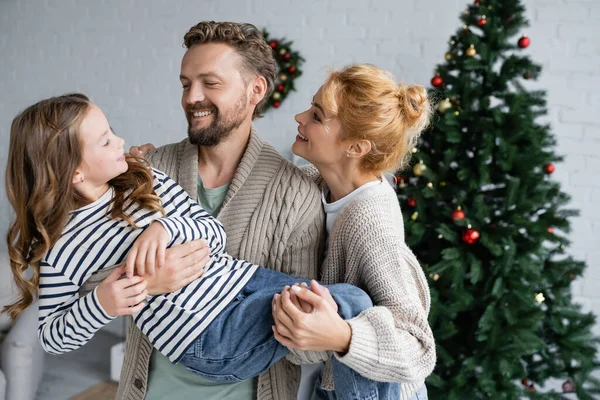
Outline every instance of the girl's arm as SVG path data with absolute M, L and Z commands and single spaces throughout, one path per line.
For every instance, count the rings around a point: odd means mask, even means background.
M 130 279 L 119 279 L 123 271 L 123 267 L 117 268 L 98 286 L 92 291 L 81 298 L 77 292 L 80 288 L 70 280 L 56 268 L 47 263 L 42 262 L 40 269 L 38 336 L 45 351 L 52 354 L 62 354 L 78 348 L 87 343 L 99 329 L 120 315 L 130 315 L 140 310 L 143 305 L 142 301 L 147 295 L 145 288 L 146 283 L 139 277 L 134 277 Z
M 165 228 L 169 234 L 170 239 L 167 247 L 177 244 L 184 243 L 189 241 L 203 238 L 207 240 L 211 251 L 210 255 L 213 256 L 225 251 L 226 239 L 226 234 L 222 224 L 216 219 L 206 212 L 202 207 L 187 194 L 184 189 L 165 174 L 157 170 L 153 169 L 157 183 L 154 189 L 161 199 L 166 215 L 166 216 L 158 220 Z
M 176 245 L 200 239 L 205 239 L 210 249 L 210 257 L 220 254 L 225 251 L 226 237 L 225 231 L 221 223 L 205 211 L 197 202 L 190 198 L 183 188 L 162 172 L 153 169 L 155 183 L 154 187 L 155 193 L 159 196 L 166 215 L 152 223 L 137 239 L 129 252 L 125 263 L 126 267 L 125 272 L 128 277 L 133 276 L 134 267 L 138 275 L 142 276 L 148 273 L 153 276 L 156 265 L 159 269 L 164 265 L 166 249 Z
M 104 311 L 99 302 L 96 289 L 83 297 L 79 297 L 77 293 L 79 287 L 73 283 L 55 268 L 48 264 L 42 263 L 40 268 L 38 336 L 45 351 L 52 354 L 60 354 L 74 350 L 86 344 L 100 328 L 114 319 Z

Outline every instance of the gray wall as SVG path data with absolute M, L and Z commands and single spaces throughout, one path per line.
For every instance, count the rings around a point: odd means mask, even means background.
M 150 142 L 160 145 L 185 138 L 185 122 L 180 106 L 179 63 L 183 53 L 182 36 L 189 27 L 203 19 L 247 21 L 269 29 L 274 37 L 288 37 L 305 58 L 304 74 L 298 82 L 299 90 L 257 124 L 260 134 L 287 157 L 291 157 L 290 147 L 295 135 L 294 113 L 304 110 L 330 67 L 338 67 L 351 62 L 371 62 L 392 71 L 405 82 L 428 85 L 435 63 L 442 62 L 449 37 L 459 25 L 458 16 L 468 2 L 452 0 L 245 0 L 148 1 L 118 0 L 0 0 L 0 165 L 6 163 L 10 122 L 16 113 L 36 100 L 70 91 L 81 91 L 87 94 L 105 111 L 118 134 L 124 137 L 129 145 Z M 526 31 L 533 42 L 527 51 L 545 68 L 541 80 L 531 86 L 547 89 L 550 111 L 548 118 L 559 141 L 558 152 L 566 156 L 565 162 L 558 166 L 554 176 L 573 197 L 573 206 L 581 210 L 581 217 L 573 220 L 572 253 L 589 263 L 585 278 L 573 283 L 577 299 L 588 309 L 600 313 L 600 183 L 597 177 L 600 166 L 600 42 L 600 6 L 597 0 L 528 0 L 526 4 L 532 27 Z M 3 190 L 0 199 L 0 231 L 5 232 L 11 214 Z

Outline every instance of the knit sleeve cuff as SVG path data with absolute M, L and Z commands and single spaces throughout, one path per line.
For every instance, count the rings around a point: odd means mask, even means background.
M 356 317 L 346 321 L 350 326 L 352 330 L 352 335 L 348 352 L 343 355 L 336 352 L 335 355 L 338 360 L 359 372 L 373 370 L 377 364 L 378 350 L 377 333 L 370 321 L 363 313 Z

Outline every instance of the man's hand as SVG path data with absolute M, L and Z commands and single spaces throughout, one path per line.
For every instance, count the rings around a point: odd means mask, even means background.
M 139 157 L 144 157 L 145 154 L 149 151 L 154 150 L 156 149 L 154 145 L 150 143 L 149 143 L 139 146 L 132 146 L 129 151 L 129 154 Z
M 130 278 L 118 279 L 124 272 L 126 266 L 122 265 L 115 268 L 112 272 L 103 282 L 98 285 L 96 293 L 101 306 L 108 315 L 112 317 L 134 314 L 142 309 L 145 304 L 143 301 L 146 297 L 148 293 L 146 289 L 147 282 L 141 277 L 135 276 Z
M 201 239 L 172 247 L 166 250 L 164 266 L 156 271 L 155 276 L 145 275 L 144 278 L 148 283 L 147 287 L 149 294 L 154 295 L 169 293 L 176 291 L 202 276 L 210 259 L 210 249 L 205 239 Z

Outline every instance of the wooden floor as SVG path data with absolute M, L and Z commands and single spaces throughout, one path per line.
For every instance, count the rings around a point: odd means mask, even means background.
M 115 399 L 117 391 L 117 384 L 114 382 L 102 382 L 90 388 L 79 394 L 68 399 L 69 400 L 102 400 Z

